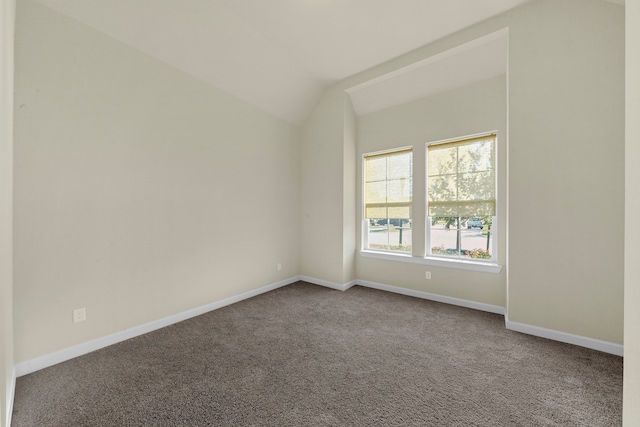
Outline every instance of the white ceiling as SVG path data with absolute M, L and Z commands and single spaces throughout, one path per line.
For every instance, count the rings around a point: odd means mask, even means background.
M 506 73 L 508 52 L 508 30 L 504 29 L 428 58 L 346 90 L 350 96 L 355 112 L 359 116 L 402 104 Z
M 520 5 L 530 0 L 36 0 L 45 5 L 207 82 L 292 123 L 301 123 L 312 109 L 325 86 L 372 67 L 476 23 Z M 439 73 L 439 85 L 452 86 L 445 76 L 456 73 Z

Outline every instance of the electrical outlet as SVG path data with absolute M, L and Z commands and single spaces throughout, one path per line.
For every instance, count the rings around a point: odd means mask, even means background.
M 277 270 L 281 270 L 282 269 L 282 265 L 283 264 L 279 263 L 277 265 Z
M 76 323 L 81 322 L 86 320 L 86 308 L 82 307 L 84 308 L 74 309 L 73 312 L 73 323 Z
M 427 279 L 431 279 L 431 272 L 427 271 L 426 270 L 425 278 Z

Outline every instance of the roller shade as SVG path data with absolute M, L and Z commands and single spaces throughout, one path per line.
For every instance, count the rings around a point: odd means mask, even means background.
M 427 178 L 428 215 L 432 217 L 437 216 L 443 216 L 447 217 L 456 216 L 468 217 L 473 216 L 494 216 L 496 212 L 496 190 L 495 149 L 496 134 L 448 143 L 428 146 Z
M 412 188 L 412 153 L 410 149 L 389 153 L 365 156 L 365 218 L 411 218 Z

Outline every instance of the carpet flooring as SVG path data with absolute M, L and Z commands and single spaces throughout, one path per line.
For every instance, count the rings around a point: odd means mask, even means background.
M 622 392 L 622 357 L 508 331 L 502 316 L 356 286 L 344 292 L 299 282 L 19 378 L 17 382 L 12 426 L 357 426 L 621 426 Z

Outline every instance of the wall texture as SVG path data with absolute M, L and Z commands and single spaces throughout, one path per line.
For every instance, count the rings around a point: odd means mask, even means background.
M 13 334 L 13 299 L 12 294 L 13 274 L 12 224 L 13 212 L 13 89 L 15 0 L 8 0 L 0 3 L 0 385 L 0 426 L 8 427 L 10 422 L 14 383 Z
M 344 131 L 343 142 L 344 146 L 343 165 L 343 269 L 343 283 L 348 283 L 356 279 L 356 254 L 359 249 L 356 244 L 357 221 L 356 208 L 358 206 L 356 194 L 357 185 L 358 181 L 354 170 L 352 166 L 356 161 L 357 137 L 357 118 L 350 100 L 345 93 L 344 98 Z
M 34 2 L 26 0 L 18 4 L 16 43 L 15 198 L 15 351 L 17 363 L 298 275 L 299 271 L 299 129 L 179 71 Z M 72 324 L 72 309 L 86 307 L 88 321 Z
M 637 225 L 640 218 L 640 188 L 637 184 L 640 180 L 640 123 L 637 118 L 640 117 L 640 50 L 640 0 L 626 0 L 626 166 L 625 171 L 626 179 L 625 262 L 625 282 L 624 361 L 623 420 L 624 426 L 635 426 L 640 425 L 640 357 L 640 287 L 640 229 Z
M 537 1 L 517 10 L 510 25 L 509 82 L 510 179 L 509 184 L 509 289 L 508 312 L 510 320 L 620 344 L 623 339 L 624 137 L 624 7 L 597 0 L 582 1 Z
M 340 90 L 329 89 L 324 93 L 316 107 L 302 128 L 300 167 L 301 165 L 301 274 L 335 284 L 341 285 L 352 279 L 345 280 L 345 273 L 349 268 L 345 263 L 344 251 L 349 238 L 355 242 L 355 234 L 349 231 L 348 220 L 345 216 L 344 204 L 345 178 L 354 170 L 345 160 L 345 137 L 349 132 L 345 118 L 345 109 L 346 95 Z

